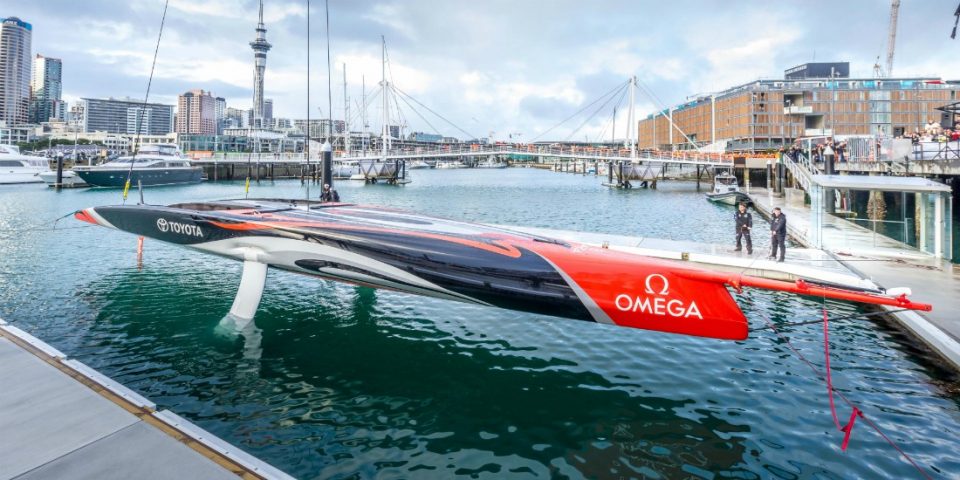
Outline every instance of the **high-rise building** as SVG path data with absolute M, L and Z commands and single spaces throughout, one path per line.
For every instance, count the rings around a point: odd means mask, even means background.
M 263 118 L 263 127 L 272 127 L 273 123 L 273 99 L 264 99 Z
M 31 84 L 31 101 L 30 110 L 31 122 L 37 124 L 50 121 L 64 121 L 66 116 L 66 103 L 62 101 L 62 60 L 55 58 L 48 57 L 38 54 L 34 57 L 33 68 L 33 76 Z
M 254 52 L 255 63 L 254 78 L 254 86 L 252 115 L 254 128 L 261 128 L 264 117 L 264 95 L 263 86 L 267 52 L 273 47 L 265 38 L 266 30 L 263 23 L 263 1 L 259 1 L 259 21 L 256 30 L 256 39 L 250 45 Z
M 227 107 L 226 110 L 224 122 L 224 128 L 243 128 L 248 126 L 248 111 L 231 107 Z
M 147 103 L 133 99 L 96 99 L 82 98 L 82 123 L 84 132 L 102 131 L 112 133 L 120 133 L 154 135 L 165 135 L 173 131 L 174 113 L 174 107 L 170 105 Z
M 29 116 L 31 63 L 31 47 L 32 25 L 15 17 L 0 19 L 0 120 L 10 126 L 29 123 Z
M 225 99 L 222 97 L 216 97 L 215 102 L 215 114 L 217 133 L 218 135 L 221 134 L 224 127 L 224 122 L 226 118 L 226 112 L 227 108 Z
M 175 131 L 178 133 L 208 135 L 215 135 L 217 131 L 216 110 L 216 100 L 210 92 L 202 90 L 191 90 L 179 96 Z

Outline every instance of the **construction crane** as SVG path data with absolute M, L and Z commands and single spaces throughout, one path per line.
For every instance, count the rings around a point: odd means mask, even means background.
M 887 77 L 892 76 L 893 61 L 894 57 L 896 36 L 899 9 L 901 0 L 892 0 L 891 5 L 888 38 L 886 62 L 886 68 L 885 72 Z
M 955 23 L 950 36 L 951 39 L 955 39 L 957 31 L 958 23 L 960 23 L 960 5 L 958 5 L 957 9 L 954 14 L 955 18 Z

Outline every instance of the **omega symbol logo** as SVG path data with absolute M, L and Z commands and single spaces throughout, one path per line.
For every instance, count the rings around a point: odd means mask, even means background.
M 645 290 L 647 294 L 666 295 L 669 293 L 669 282 L 665 276 L 661 274 L 655 273 L 647 276 L 645 283 Z M 658 291 L 655 289 L 658 285 L 662 288 Z M 655 280 L 659 278 L 659 281 Z
M 169 226 L 167 220 L 161 218 L 157 220 L 156 224 L 158 229 L 162 232 L 166 232 L 169 230 Z M 648 284 L 649 282 L 649 277 L 648 279 Z

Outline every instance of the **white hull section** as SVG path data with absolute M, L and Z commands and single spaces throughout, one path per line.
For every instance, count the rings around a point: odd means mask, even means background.
M 62 173 L 62 186 L 85 186 L 87 185 L 74 171 L 67 170 Z M 56 171 L 47 171 L 39 174 L 39 176 L 47 185 L 52 187 L 56 185 Z
M 9 169 L 0 167 L 0 184 L 42 183 L 44 181 L 37 175 L 43 172 L 50 171 L 39 167 L 22 167 L 18 168 L 14 167 Z

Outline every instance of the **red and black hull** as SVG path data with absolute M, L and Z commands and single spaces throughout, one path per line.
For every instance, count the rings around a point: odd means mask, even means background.
M 816 294 L 840 290 L 710 272 L 684 263 L 639 256 L 594 246 L 565 242 L 495 227 L 436 218 L 376 207 L 310 202 L 299 200 L 248 199 L 160 206 L 118 206 L 89 208 L 77 213 L 79 219 L 140 235 L 233 258 L 261 262 L 274 267 L 330 279 L 515 310 L 667 332 L 726 339 L 742 339 L 747 337 L 747 322 L 727 287 L 753 286 Z M 855 300 L 902 305 L 909 300 L 847 291 Z

